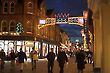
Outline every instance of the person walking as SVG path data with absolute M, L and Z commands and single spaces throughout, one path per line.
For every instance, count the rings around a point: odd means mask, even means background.
M 55 57 L 55 53 L 53 52 L 53 48 L 50 49 L 52 50 L 48 53 L 46 57 L 48 61 L 48 73 L 53 73 L 53 69 Z
M 10 56 L 11 64 L 11 70 L 15 68 L 15 58 L 16 58 L 14 50 L 11 50 Z
M 59 64 L 60 69 L 60 73 L 64 73 L 64 65 L 66 61 L 68 65 L 68 59 L 66 54 L 65 51 L 62 50 L 62 48 L 59 48 L 59 51 L 57 56 L 57 60 Z
M 31 60 L 32 66 L 32 70 L 36 69 L 36 62 L 38 59 L 38 54 L 34 47 L 33 46 L 31 53 Z
M 83 50 L 78 50 L 78 52 L 76 54 L 76 61 L 77 65 L 78 73 L 83 73 L 83 69 L 85 68 L 85 55 Z
M 0 58 L 1 62 L 0 67 L 1 71 L 4 70 L 4 66 L 5 62 L 4 61 L 6 57 L 5 53 L 3 49 L 1 49 L 0 54 Z
M 18 61 L 20 65 L 20 72 L 24 71 L 23 70 L 24 58 L 27 62 L 27 58 L 25 52 L 22 51 L 22 48 L 20 48 L 20 52 L 18 52 L 17 57 L 18 57 Z

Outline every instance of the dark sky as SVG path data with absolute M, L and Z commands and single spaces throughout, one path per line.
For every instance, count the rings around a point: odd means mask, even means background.
M 54 9 L 54 10 L 56 14 L 59 13 L 69 13 L 70 16 L 82 16 L 83 11 L 86 7 L 87 9 L 87 0 L 46 0 L 46 3 L 47 9 Z M 73 41 L 77 38 L 79 38 L 82 42 L 82 38 L 80 32 L 80 30 L 83 28 L 79 26 L 74 24 L 75 25 L 65 24 L 67 25 L 63 24 L 65 25 L 61 24 L 60 25 L 61 29 L 66 32 L 67 32 L 71 40 Z

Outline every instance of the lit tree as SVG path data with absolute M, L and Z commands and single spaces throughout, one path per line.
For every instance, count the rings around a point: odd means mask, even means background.
M 23 27 L 21 23 L 18 23 L 16 27 L 16 32 L 20 33 L 24 32 L 23 29 Z

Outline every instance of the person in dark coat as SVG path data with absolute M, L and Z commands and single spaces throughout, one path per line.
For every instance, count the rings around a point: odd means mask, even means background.
M 46 57 L 48 61 L 48 73 L 53 73 L 53 69 L 55 57 L 55 53 L 53 52 L 53 48 L 50 49 L 52 50 L 48 53 Z
M 14 50 L 11 50 L 10 56 L 11 64 L 11 69 L 15 68 L 15 58 L 16 58 Z
M 57 60 L 59 64 L 60 69 L 60 73 L 64 73 L 64 65 L 66 61 L 68 65 L 68 59 L 66 54 L 65 51 L 62 50 L 62 48 L 59 48 L 59 51 L 57 56 Z
M 23 70 L 24 58 L 27 62 L 27 58 L 25 52 L 22 51 L 22 48 L 20 48 L 20 53 L 19 51 L 17 57 L 18 55 L 18 60 L 20 64 L 20 70 L 22 73 Z
M 79 50 L 76 54 L 76 59 L 77 65 L 78 73 L 83 73 L 83 69 L 85 68 L 85 55 L 83 50 Z
M 0 53 L 1 65 L 0 64 L 1 68 L 0 66 L 1 70 L 4 70 L 4 66 L 5 62 L 4 62 L 6 57 L 5 53 L 3 49 L 1 49 Z

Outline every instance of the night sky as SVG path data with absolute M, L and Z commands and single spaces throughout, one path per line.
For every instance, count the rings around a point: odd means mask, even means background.
M 87 9 L 87 0 L 46 0 L 46 4 L 47 10 L 50 9 L 54 9 L 54 10 L 56 14 L 61 13 L 69 13 L 70 16 L 82 16 L 83 11 L 86 7 Z M 82 37 L 81 36 L 80 31 L 82 28 L 83 27 L 73 24 L 75 25 L 65 24 L 60 24 L 61 29 L 66 32 L 67 32 L 67 33 L 69 36 L 72 42 L 73 40 L 73 43 L 76 39 L 80 39 L 78 40 L 82 41 Z

